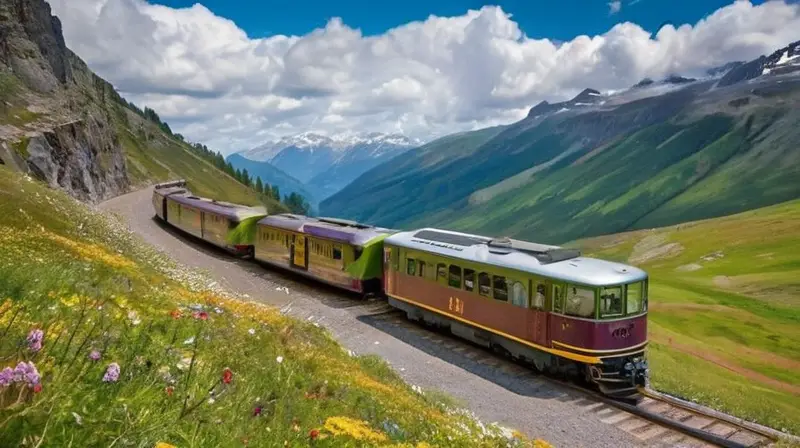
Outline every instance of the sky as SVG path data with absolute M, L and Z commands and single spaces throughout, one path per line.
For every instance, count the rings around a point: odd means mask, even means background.
M 647 77 L 657 79 L 672 74 L 695 76 L 732 60 L 747 60 L 772 52 L 800 38 L 800 5 L 797 1 L 639 0 L 602 1 L 588 0 L 510 0 L 487 4 L 473 0 L 407 0 L 403 2 L 248 0 L 49 0 L 55 14 L 61 19 L 67 45 L 132 102 L 155 109 L 170 126 L 191 141 L 203 143 L 226 154 L 246 150 L 282 136 L 311 131 L 329 135 L 368 132 L 400 133 L 426 141 L 450 133 L 517 121 L 537 102 L 566 100 L 588 87 L 603 91 L 624 89 Z

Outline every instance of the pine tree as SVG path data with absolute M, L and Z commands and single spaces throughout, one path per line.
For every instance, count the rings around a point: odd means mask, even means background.
M 255 187 L 255 191 L 258 193 L 263 193 L 263 184 L 261 179 L 260 176 L 258 176 L 256 182 Z

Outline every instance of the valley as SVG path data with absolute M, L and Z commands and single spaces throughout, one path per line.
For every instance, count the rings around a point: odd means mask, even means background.
M 267 214 L 308 213 L 403 230 L 432 227 L 580 248 L 584 255 L 637 266 L 649 273 L 648 350 L 652 388 L 789 433 L 800 434 L 800 67 L 800 40 L 751 60 L 729 62 L 700 74 L 674 73 L 611 90 L 580 85 L 560 100 L 526 102 L 512 121 L 473 119 L 471 129 L 426 142 L 402 133 L 422 123 L 433 127 L 469 116 L 457 100 L 413 99 L 438 111 L 421 113 L 406 129 L 406 115 L 382 131 L 325 132 L 288 125 L 291 118 L 336 96 L 337 89 L 302 90 L 299 99 L 288 97 L 294 89 L 272 79 L 255 89 L 265 103 L 287 108 L 286 122 L 186 105 L 193 94 L 210 101 L 235 97 L 216 76 L 233 68 L 221 63 L 219 70 L 196 79 L 157 89 L 174 89 L 159 102 L 125 76 L 118 81 L 133 90 L 124 92 L 95 73 L 65 42 L 61 22 L 44 0 L 0 0 L 0 359 L 0 435 L 0 446 L 85 445 L 207 446 L 336 444 L 403 446 L 551 446 L 544 439 L 561 446 L 669 446 L 674 443 L 702 446 L 690 437 L 635 418 L 488 351 L 415 324 L 379 299 L 358 297 L 215 250 L 153 218 L 152 184 L 184 178 L 194 195 L 264 208 Z M 391 109 L 420 82 L 406 79 L 370 90 L 382 99 L 368 106 L 330 99 L 335 118 L 320 111 L 309 123 L 348 119 L 352 111 Z M 246 150 L 232 136 L 253 122 L 273 128 L 255 131 L 295 131 Z M 23 360 L 37 364 L 36 384 L 26 389 L 8 371 Z M 159 116 L 162 111 L 180 130 L 220 139 L 224 153 L 188 139 Z M 242 41 L 233 47 L 262 57 L 266 47 Z M 264 67 L 278 66 L 291 75 L 292 64 L 264 57 Z M 142 1 L 127 6 L 163 12 L 171 8 Z M 180 12 L 204 17 L 210 10 L 199 4 Z M 146 76 L 160 75 L 154 61 Z M 512 106 L 494 98 L 491 107 Z

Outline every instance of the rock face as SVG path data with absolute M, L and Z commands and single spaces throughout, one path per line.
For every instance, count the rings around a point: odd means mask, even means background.
M 129 186 L 125 157 L 120 143 L 112 113 L 114 101 L 119 101 L 118 96 L 111 97 L 107 91 L 112 88 L 94 75 L 79 58 L 66 47 L 60 20 L 52 15 L 50 6 L 43 0 L 0 0 L 0 72 L 17 79 L 19 93 L 8 101 L 15 103 L 10 107 L 31 119 L 0 127 L 0 142 L 5 141 L 0 158 L 6 165 L 29 172 L 54 187 L 62 189 L 78 199 L 93 202 L 100 201 L 125 192 Z M 0 126 L 4 117 L 0 114 Z
M 73 196 L 86 201 L 95 202 L 112 197 L 125 189 L 128 184 L 125 159 L 116 140 L 116 133 L 91 117 L 88 122 L 78 121 L 64 124 L 53 129 L 30 137 L 27 143 L 26 151 L 29 155 L 27 161 L 32 173 L 55 188 L 61 188 Z

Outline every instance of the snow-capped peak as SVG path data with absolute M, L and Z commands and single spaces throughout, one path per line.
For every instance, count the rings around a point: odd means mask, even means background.
M 285 136 L 255 148 L 240 152 L 244 157 L 254 160 L 270 161 L 282 151 L 287 148 L 293 147 L 305 151 L 313 152 L 318 149 L 328 150 L 338 153 L 345 153 L 355 147 L 367 145 L 375 146 L 374 152 L 382 152 L 395 148 L 404 148 L 422 145 L 420 140 L 407 137 L 401 134 L 385 134 L 376 132 L 364 133 L 342 133 L 329 136 L 309 131 L 298 134 Z

